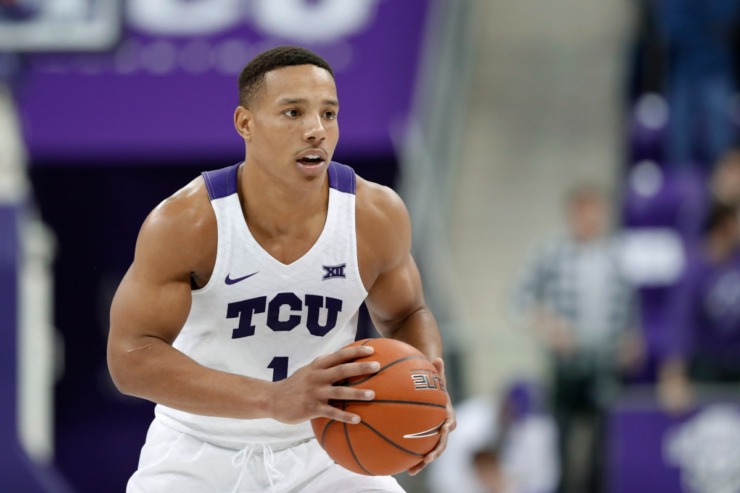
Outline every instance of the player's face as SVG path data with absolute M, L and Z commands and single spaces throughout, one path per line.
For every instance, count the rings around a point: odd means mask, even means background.
M 712 183 L 715 194 L 721 199 L 729 203 L 736 203 L 740 202 L 740 152 L 732 152 L 725 157 L 717 168 L 713 176 Z
M 578 241 L 591 241 L 599 238 L 608 230 L 609 214 L 605 201 L 599 197 L 591 196 L 574 199 L 570 205 L 569 210 L 569 223 L 572 234 Z
M 324 69 L 311 65 L 300 65 L 273 70 L 265 75 L 265 84 L 255 95 L 253 104 L 247 112 L 248 120 L 242 134 L 247 144 L 247 161 L 253 163 L 278 180 L 293 182 L 319 181 L 315 179 L 324 176 L 338 141 L 339 133 L 337 115 L 339 109 L 335 83 L 331 75 Z M 239 119 L 237 115 L 237 127 L 239 130 Z

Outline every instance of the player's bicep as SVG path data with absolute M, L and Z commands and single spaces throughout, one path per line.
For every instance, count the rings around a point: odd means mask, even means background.
M 138 256 L 139 250 L 137 246 L 137 257 L 118 288 L 111 307 L 110 329 L 108 341 L 107 356 L 109 369 L 114 382 L 122 392 L 132 395 L 142 395 L 142 385 L 146 385 L 146 370 L 162 356 L 162 349 L 169 348 L 181 329 L 189 312 L 190 302 L 189 285 L 181 280 L 179 275 L 172 277 L 168 271 L 167 262 L 163 262 L 158 266 L 146 262 Z
M 425 306 L 420 274 L 412 257 L 409 253 L 399 265 L 379 276 L 369 293 L 366 302 L 370 315 L 376 327 L 383 335 L 387 336 L 400 326 L 410 316 Z
M 151 337 L 159 338 L 171 345 L 188 316 L 191 304 L 190 273 L 192 269 L 192 260 L 187 248 L 179 248 L 181 239 L 177 229 L 178 223 L 155 213 L 149 217 L 142 228 L 137 241 L 134 262 L 124 277 L 115 295 L 111 309 L 111 343 L 117 343 L 125 346 L 138 344 L 142 338 Z
M 136 344 L 136 340 L 146 337 L 155 337 L 171 344 L 177 336 L 189 313 L 191 301 L 190 283 L 181 279 L 158 279 L 152 274 L 141 272 L 142 267 L 133 264 L 122 281 L 114 298 L 111 308 L 111 337 L 124 344 Z

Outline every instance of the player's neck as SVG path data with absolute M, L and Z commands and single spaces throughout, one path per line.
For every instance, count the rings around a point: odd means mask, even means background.
M 239 186 L 243 209 L 250 228 L 257 228 L 268 233 L 284 234 L 293 230 L 301 230 L 310 225 L 317 216 L 325 217 L 328 206 L 328 180 L 325 176 L 320 182 L 308 184 L 303 187 L 292 187 L 262 172 L 256 165 L 244 165 L 240 171 Z

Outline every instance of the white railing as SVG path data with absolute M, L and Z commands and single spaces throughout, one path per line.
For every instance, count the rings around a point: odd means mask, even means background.
M 15 235 L 19 246 L 17 273 L 17 327 L 3 328 L 17 331 L 17 426 L 20 443 L 28 454 L 37 461 L 50 462 L 53 454 L 53 428 L 54 342 L 55 331 L 52 325 L 53 315 L 53 281 L 51 269 L 54 247 L 53 236 L 35 215 L 32 197 L 26 171 L 26 154 L 11 93 L 8 89 L 0 84 L 0 207 L 8 207 L 17 214 L 18 231 L 2 231 L 4 235 Z

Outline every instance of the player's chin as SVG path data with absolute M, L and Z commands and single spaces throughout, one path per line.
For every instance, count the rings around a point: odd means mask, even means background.
M 311 177 L 319 176 L 324 173 L 328 164 L 328 161 L 321 161 L 314 163 L 306 163 L 299 161 L 295 161 L 297 168 L 304 176 Z

